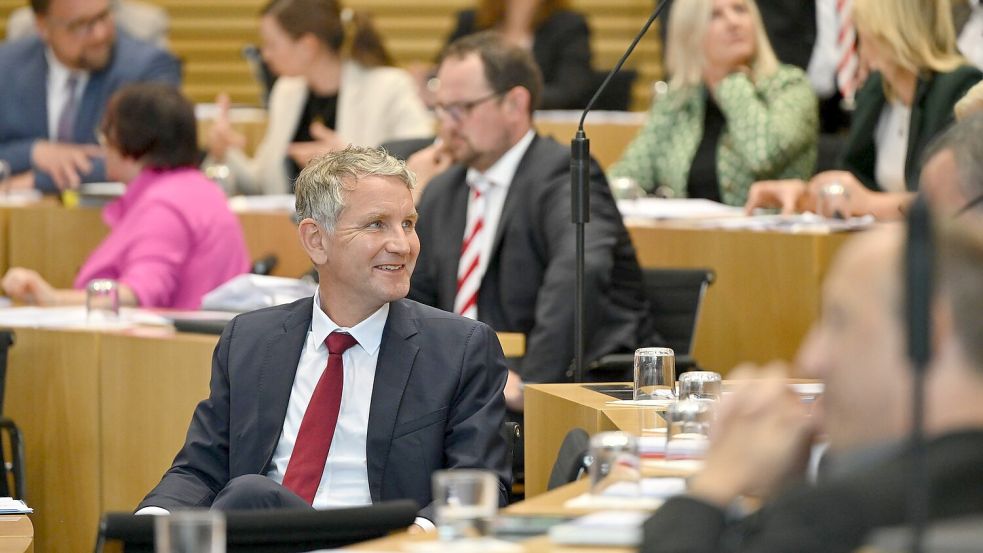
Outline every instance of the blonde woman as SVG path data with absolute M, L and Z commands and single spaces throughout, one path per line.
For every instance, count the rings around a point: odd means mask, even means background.
M 263 58 L 279 77 L 271 90 L 267 129 L 254 158 L 250 159 L 241 150 L 245 139 L 233 130 L 226 117 L 221 117 L 212 128 L 208 140 L 209 162 L 224 162 L 233 170 L 235 189 L 227 192 L 251 194 L 280 194 L 292 192 L 292 182 L 309 160 L 319 154 L 344 148 L 349 144 L 376 146 L 387 140 L 421 137 L 433 134 L 432 122 L 417 94 L 411 76 L 403 70 L 395 67 L 379 36 L 365 14 L 354 13 L 349 23 L 337 0 L 272 0 L 262 10 L 260 25 Z
M 850 198 L 850 215 L 871 214 L 879 218 L 898 218 L 917 189 L 923 151 L 932 138 L 952 122 L 954 105 L 982 76 L 958 54 L 949 0 L 854 0 L 853 17 L 858 32 L 861 59 L 873 72 L 858 93 L 850 131 L 840 165 L 844 170 L 819 173 L 808 183 L 799 181 L 755 184 L 747 207 L 780 206 L 786 211 L 813 209 L 816 193 L 834 180 L 847 188 Z
M 806 76 L 800 69 L 779 63 L 768 41 L 755 0 L 691 0 L 675 4 L 670 16 L 667 43 L 667 63 L 670 76 L 669 93 L 654 102 L 646 124 L 609 172 L 609 177 L 631 177 L 650 193 L 660 189 L 678 197 L 706 198 L 734 205 L 744 205 L 750 184 L 759 179 L 802 178 L 810 174 L 815 164 L 818 127 L 817 103 Z

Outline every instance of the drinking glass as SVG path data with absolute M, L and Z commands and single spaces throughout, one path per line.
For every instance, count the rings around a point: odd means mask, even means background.
M 497 510 L 499 497 L 497 480 L 494 474 L 488 471 L 472 469 L 442 470 L 434 472 L 433 482 L 436 522 L 440 539 L 446 541 L 481 538 L 487 535 Z
M 640 466 L 637 439 L 629 433 L 614 431 L 597 433 L 590 440 L 590 454 L 591 462 L 589 468 L 592 495 L 600 495 L 634 497 L 640 494 Z
M 226 553 L 226 527 L 224 514 L 220 511 L 208 510 L 189 510 L 187 511 L 176 511 L 169 514 L 155 517 L 155 553 Z
M 722 378 L 720 374 L 712 371 L 692 371 L 681 374 L 678 383 L 678 399 L 716 400 L 720 398 L 722 386 Z
M 642 197 L 646 194 L 636 180 L 630 177 L 615 177 L 610 180 L 610 186 L 612 194 L 616 200 L 635 200 Z
M 10 194 L 8 178 L 9 179 L 12 173 L 10 164 L 5 160 L 0 159 L 0 194 L 5 198 Z
M 711 403 L 704 400 L 682 399 L 669 406 L 666 413 L 667 427 L 666 459 L 672 460 L 691 459 L 702 459 L 709 442 L 709 435 L 713 414 Z
M 87 320 L 91 322 L 117 321 L 119 314 L 119 294 L 118 283 L 111 279 L 94 279 L 89 282 L 86 289 L 86 308 Z
M 636 349 L 634 356 L 634 400 L 674 399 L 675 375 L 674 352 L 671 348 L 657 347 Z
M 850 216 L 849 199 L 849 193 L 845 186 L 838 181 L 832 181 L 823 185 L 818 192 L 817 203 L 817 214 L 828 219 L 837 219 L 841 220 L 846 219 Z

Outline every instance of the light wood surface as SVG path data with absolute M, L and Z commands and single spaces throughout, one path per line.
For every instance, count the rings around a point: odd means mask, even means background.
M 635 136 L 642 125 L 642 121 L 592 123 L 589 117 L 585 127 L 585 132 L 590 141 L 591 153 L 605 171 L 620 158 L 623 151 Z M 572 120 L 568 121 L 547 120 L 542 118 L 537 118 L 535 125 L 540 134 L 551 136 L 561 144 L 568 145 L 574 136 L 577 129 L 577 122 Z M 577 115 L 579 120 L 579 111 Z
M 714 269 L 716 277 L 705 298 L 695 339 L 694 355 L 702 367 L 724 373 L 742 362 L 766 363 L 778 359 L 792 361 L 799 345 L 820 310 L 821 285 L 834 254 L 851 235 L 846 233 L 830 234 L 799 234 L 734 230 L 707 230 L 674 223 L 652 224 L 634 223 L 628 227 L 642 267 L 685 267 Z
M 34 533 L 33 526 L 29 517 L 22 515 L 2 515 L 0 518 L 0 553 L 33 553 L 34 549 L 33 545 Z

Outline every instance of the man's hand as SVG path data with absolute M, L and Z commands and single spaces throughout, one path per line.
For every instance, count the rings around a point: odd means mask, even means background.
M 811 200 L 808 196 L 808 187 L 804 181 L 796 179 L 756 181 L 749 190 L 748 197 L 745 207 L 746 214 L 751 214 L 756 208 L 780 208 L 783 215 L 789 215 L 809 209 L 811 205 Z
M 233 129 L 229 118 L 230 98 L 226 93 L 220 93 L 216 99 L 218 113 L 208 131 L 208 143 L 207 148 L 210 155 L 217 160 L 222 161 L 230 148 L 244 149 L 246 141 L 244 136 Z
M 0 283 L 6 295 L 19 302 L 44 306 L 57 305 L 57 291 L 42 277 L 36 271 L 19 267 L 9 269 Z
M 769 497 L 795 476 L 801 476 L 804 472 L 816 427 L 805 408 L 786 383 L 786 371 L 776 366 L 764 371 L 737 371 L 731 374 L 737 380 L 746 379 L 735 393 L 721 401 L 715 427 L 713 431 L 704 469 L 690 480 L 689 493 L 694 496 L 723 507 L 742 495 Z
M 414 203 L 418 203 L 426 186 L 433 177 L 449 169 L 453 162 L 452 156 L 438 142 L 413 154 L 407 161 L 407 166 L 416 176 L 416 185 L 413 190 Z
M 97 145 L 83 144 L 69 144 L 39 140 L 35 142 L 31 152 L 31 159 L 33 167 L 50 175 L 58 188 L 63 190 L 77 188 L 81 182 L 81 176 L 90 172 L 93 167 L 91 158 L 102 156 L 102 151 Z
M 524 394 L 523 389 L 524 385 L 520 376 L 509 368 L 507 380 L 504 391 L 505 400 L 507 408 L 513 411 L 520 412 L 524 411 Z
M 342 139 L 338 134 L 321 123 L 316 121 L 310 125 L 310 134 L 314 140 L 307 142 L 294 142 L 289 145 L 287 153 L 302 169 L 314 158 L 328 152 L 340 150 L 348 146 L 348 142 Z

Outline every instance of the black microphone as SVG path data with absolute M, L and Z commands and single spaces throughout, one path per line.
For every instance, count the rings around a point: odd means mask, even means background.
M 584 131 L 584 123 L 587 115 L 599 98 L 607 88 L 614 75 L 618 73 L 641 39 L 671 0 L 661 0 L 648 19 L 614 67 L 597 89 L 582 113 L 575 136 L 571 142 L 571 175 L 572 221 L 576 228 L 576 243 L 575 344 L 574 380 L 579 383 L 584 381 L 584 320 L 585 316 L 584 299 L 584 226 L 590 219 L 590 145 Z
M 923 536 L 929 513 L 928 508 L 930 484 L 927 469 L 924 430 L 924 385 L 926 370 L 931 354 L 931 308 L 933 296 L 934 240 L 930 209 L 923 196 L 919 195 L 910 207 L 908 222 L 908 234 L 904 253 L 906 286 L 905 313 L 908 325 L 907 329 L 908 353 L 913 368 L 912 401 L 911 458 L 907 504 L 909 522 L 911 526 L 911 552 L 918 553 L 923 550 Z

